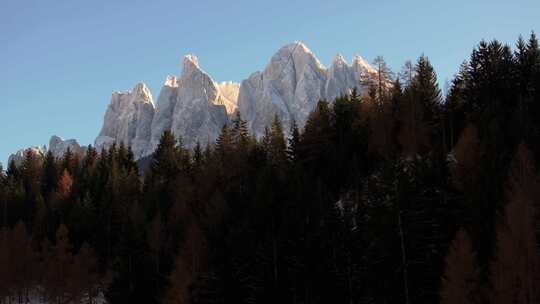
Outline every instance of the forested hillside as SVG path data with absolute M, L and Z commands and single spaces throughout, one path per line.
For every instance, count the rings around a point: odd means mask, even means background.
M 355 92 L 332 101 L 320 101 L 302 129 L 284 130 L 278 115 L 259 140 L 249 133 L 246 123 L 238 113 L 230 125 L 224 125 L 216 142 L 198 144 L 194 149 L 185 149 L 181 139 L 166 130 L 145 171 L 140 169 L 130 148 L 121 144 L 100 152 L 90 147 L 84 155 L 68 152 L 61 158 L 55 158 L 50 151 L 44 158 L 29 151 L 20 167 L 12 163 L 0 175 L 0 303 L 25 303 L 32 297 L 51 303 L 91 303 L 104 298 L 111 303 L 503 303 L 540 303 L 540 187 L 536 163 L 540 162 L 540 49 L 534 33 L 527 39 L 519 39 L 513 48 L 495 41 L 478 43 L 453 80 L 446 96 L 442 96 L 434 69 L 424 54 L 415 63 L 407 62 L 400 73 L 392 73 L 380 57 L 376 60 L 377 77 L 361 80 L 370 90 L 361 96 Z

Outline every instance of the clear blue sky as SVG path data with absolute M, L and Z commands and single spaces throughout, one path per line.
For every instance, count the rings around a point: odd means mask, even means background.
M 0 0 L 0 113 L 2 122 L 0 130 L 0 160 L 4 165 L 9 153 L 34 144 L 46 144 L 52 134 L 78 139 L 83 144 L 91 143 L 99 132 L 112 90 L 129 90 L 138 80 L 147 83 L 156 99 L 166 75 L 180 73 L 180 60 L 184 54 L 192 52 L 198 55 L 201 65 L 217 80 L 242 80 L 252 72 L 262 69 L 272 55 L 281 45 L 300 39 L 310 47 L 323 63 L 328 64 L 339 51 L 349 60 L 356 52 L 371 61 L 377 55 L 383 55 L 394 70 L 398 70 L 406 59 L 416 59 L 422 52 L 429 56 L 438 72 L 441 85 L 452 76 L 480 39 L 496 39 L 513 44 L 520 33 L 527 36 L 531 30 L 540 31 L 540 0 L 495 0 L 401 1 L 379 0 L 325 1 L 177 1 L 86 1 Z

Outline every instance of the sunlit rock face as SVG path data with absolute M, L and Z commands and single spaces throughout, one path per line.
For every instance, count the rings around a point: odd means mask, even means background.
M 227 113 L 230 115 L 236 111 L 237 107 L 238 98 L 240 89 L 240 83 L 229 81 L 224 81 L 226 82 L 221 82 L 217 84 L 221 95 L 219 99 L 226 108 Z
M 152 119 L 155 113 L 155 108 L 150 91 L 144 83 L 138 83 L 131 91 L 123 92 L 113 92 L 109 106 L 105 114 L 103 126 L 99 135 L 95 141 L 95 146 L 99 149 L 108 147 L 113 143 L 122 143 L 131 147 L 136 158 L 142 157 L 150 140 Z
M 165 130 L 170 130 L 178 137 L 182 138 L 183 143 L 188 147 L 193 147 L 198 141 L 202 144 L 214 141 L 218 136 L 222 127 L 229 122 L 228 113 L 232 113 L 236 108 L 237 85 L 233 83 L 217 84 L 205 71 L 200 68 L 197 57 L 193 55 L 186 55 L 183 60 L 181 77 L 169 76 L 165 82 L 158 97 L 157 110 L 152 124 L 151 139 L 146 154 L 152 153 L 156 148 L 160 138 Z
M 55 134 L 50 138 L 48 147 L 44 145 L 40 146 L 33 146 L 28 148 L 22 149 L 10 155 L 8 159 L 8 163 L 14 161 L 17 166 L 22 164 L 27 153 L 29 153 L 36 157 L 44 157 L 47 152 L 51 152 L 54 157 L 59 158 L 63 157 L 65 153 L 69 150 L 74 154 L 81 156 L 86 152 L 87 148 L 86 146 L 82 146 L 74 139 L 69 139 L 65 140 Z
M 41 157 L 45 155 L 46 151 L 46 147 L 44 146 L 33 146 L 28 148 L 19 150 L 16 152 L 10 155 L 8 159 L 8 164 L 14 162 L 16 166 L 20 166 L 23 162 L 27 153 L 29 153 L 34 156 L 39 157 Z
M 114 143 L 123 143 L 131 147 L 137 159 L 150 154 L 155 150 L 164 131 L 171 130 L 188 148 L 193 146 L 198 142 L 204 144 L 215 141 L 221 131 L 222 126 L 228 124 L 231 116 L 238 111 L 247 122 L 251 132 L 258 136 L 263 134 L 265 126 L 270 125 L 275 114 L 281 118 L 285 130 L 289 130 L 294 119 L 303 128 L 309 114 L 315 107 L 319 100 L 333 101 L 338 96 L 349 93 L 353 88 L 357 88 L 361 94 L 363 88 L 360 84 L 360 78 L 375 74 L 376 70 L 360 57 L 355 55 L 350 65 L 341 55 L 337 55 L 329 67 L 325 67 L 309 49 L 302 42 L 295 42 L 282 47 L 273 55 L 263 71 L 254 73 L 241 83 L 227 82 L 217 82 L 201 68 L 197 57 L 193 55 L 185 55 L 182 62 L 182 71 L 180 76 L 168 76 L 161 89 L 155 107 L 150 92 L 144 84 L 140 83 L 133 90 L 126 92 L 114 92 L 105 116 L 102 129 L 95 141 L 97 148 L 107 147 Z
M 74 139 L 67 139 L 65 140 L 60 137 L 54 134 L 50 139 L 48 149 L 47 151 L 51 151 L 53 155 L 58 158 L 62 157 L 69 150 L 75 154 L 82 154 L 86 151 L 86 147 L 81 145 Z
M 113 92 L 110 102 L 105 114 L 102 128 L 94 143 L 96 149 L 107 148 L 116 143 L 130 146 L 136 159 L 149 155 L 154 152 L 164 131 L 171 130 L 190 149 L 198 142 L 204 144 L 215 141 L 219 135 L 223 126 L 230 123 L 230 117 L 238 111 L 246 121 L 251 132 L 259 137 L 264 133 L 265 127 L 270 125 L 275 114 L 281 118 L 285 132 L 289 130 L 294 119 L 301 129 L 319 100 L 333 101 L 338 96 L 350 93 L 355 87 L 360 95 L 364 89 L 360 83 L 360 79 L 373 76 L 378 72 L 360 56 L 354 56 L 351 65 L 338 53 L 329 67 L 324 66 L 307 46 L 300 42 L 295 42 L 282 47 L 275 53 L 262 71 L 254 73 L 240 83 L 230 82 L 217 82 L 201 68 L 197 56 L 187 55 L 183 57 L 181 76 L 169 75 L 164 82 L 155 105 L 150 91 L 144 83 L 139 83 L 131 90 L 123 92 Z M 48 148 L 58 157 L 64 154 L 68 148 L 75 152 L 85 150 L 74 140 L 65 140 L 53 135 Z M 18 159 L 24 155 L 24 149 L 13 155 L 13 159 Z M 31 148 L 38 153 L 39 147 Z M 44 153 L 44 147 L 40 153 Z
M 361 92 L 363 88 L 360 84 L 360 78 L 377 72 L 359 56 L 354 57 L 352 65 L 349 65 L 341 55 L 337 55 L 332 64 L 329 68 L 325 67 L 309 49 L 302 42 L 296 42 L 280 48 L 267 65 L 262 72 L 255 73 L 241 83 L 238 104 L 239 111 L 248 122 L 250 129 L 258 136 L 262 135 L 265 127 L 270 124 L 275 114 L 280 117 L 284 125 L 284 129 L 288 130 L 294 119 L 300 127 L 304 125 L 310 112 L 314 109 L 319 100 L 333 101 L 338 96 L 349 93 L 355 87 Z

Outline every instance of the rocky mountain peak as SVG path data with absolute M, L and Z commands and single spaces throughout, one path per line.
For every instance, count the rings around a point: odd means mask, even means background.
M 319 100 L 325 99 L 331 101 L 340 95 L 349 93 L 352 88 L 357 88 L 361 94 L 360 76 L 376 74 L 376 69 L 360 56 L 354 56 L 350 66 L 340 53 L 335 56 L 330 67 L 326 68 L 306 45 L 298 40 L 279 48 L 262 71 L 253 73 L 239 84 L 234 82 L 217 82 L 205 71 L 201 67 L 197 56 L 190 54 L 183 56 L 181 76 L 171 75 L 166 77 L 155 105 L 149 88 L 142 82 L 137 83 L 130 91 L 114 91 L 104 117 L 103 127 L 95 141 L 96 149 L 105 148 L 114 143 L 123 143 L 131 147 L 137 159 L 150 154 L 155 150 L 161 136 L 165 130 L 170 130 L 178 137 L 182 137 L 184 144 L 188 147 L 194 146 L 197 141 L 205 143 L 214 141 L 218 136 L 223 125 L 230 123 L 229 116 L 238 111 L 247 122 L 249 129 L 257 136 L 262 135 L 266 126 L 270 125 L 275 114 L 281 118 L 284 130 L 289 130 L 293 119 L 302 127 Z M 49 146 L 60 156 L 67 148 L 74 149 L 81 146 L 73 140 L 64 140 L 57 136 L 52 136 Z
M 200 70 L 198 57 L 192 54 L 188 54 L 183 57 L 182 71 L 185 75 L 186 74 L 194 70 Z

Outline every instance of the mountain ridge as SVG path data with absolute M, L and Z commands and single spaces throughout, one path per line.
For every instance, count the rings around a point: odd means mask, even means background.
M 338 52 L 328 67 L 322 64 L 313 52 L 302 42 L 296 41 L 280 47 L 261 70 L 253 73 L 239 83 L 230 81 L 217 82 L 202 68 L 196 55 L 188 54 L 182 58 L 180 75 L 167 75 L 155 102 L 149 88 L 142 82 L 137 83 L 130 91 L 113 91 L 110 102 L 104 115 L 102 127 L 94 142 L 95 147 L 99 149 L 108 147 L 114 143 L 123 143 L 132 147 L 136 160 L 149 155 L 156 149 L 163 131 L 170 130 L 177 136 L 182 138 L 186 147 L 192 147 L 198 142 L 203 144 L 215 141 L 223 126 L 230 123 L 230 119 L 237 110 L 247 122 L 248 127 L 255 136 L 260 137 L 275 115 L 279 116 L 283 123 L 284 130 L 288 130 L 294 121 L 302 128 L 309 114 L 319 100 L 332 100 L 341 95 L 349 93 L 354 87 L 361 92 L 365 89 L 360 83 L 360 78 L 377 73 L 376 69 L 359 55 L 354 55 L 350 63 Z

